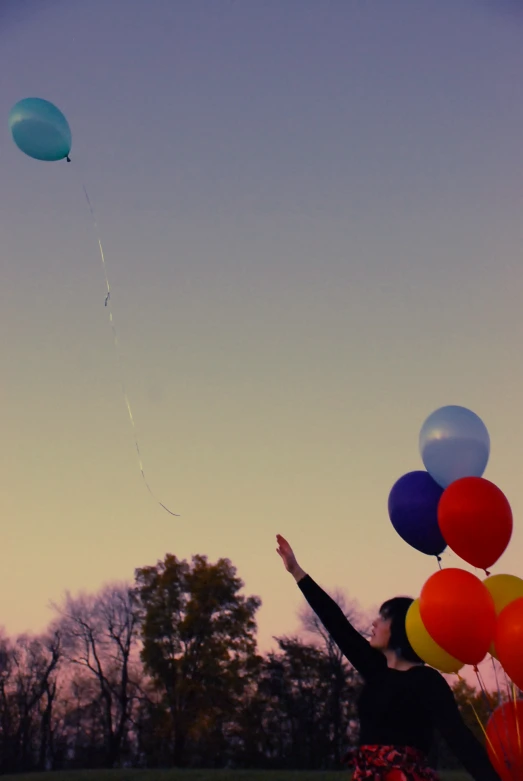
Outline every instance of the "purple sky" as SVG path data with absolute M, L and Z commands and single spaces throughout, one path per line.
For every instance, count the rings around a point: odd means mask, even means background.
M 1 506 L 5 534 L 0 554 L 0 617 L 8 632 L 43 629 L 50 616 L 47 604 L 67 590 L 96 589 L 110 579 L 131 579 L 135 567 L 153 563 L 167 552 L 231 557 L 249 592 L 262 596 L 259 624 L 262 650 L 274 635 L 295 631 L 301 596 L 274 551 L 277 530 L 289 537 L 303 566 L 327 588 L 341 587 L 367 607 L 401 591 L 416 596 L 435 564 L 399 540 L 385 512 L 389 488 L 402 473 L 420 467 L 417 432 L 432 409 L 451 402 L 471 407 L 486 421 L 493 444 L 487 476 L 506 491 L 517 521 L 511 547 L 494 570 L 522 575 L 522 368 L 523 20 L 515 2 L 480 0 L 285 0 L 112 0 L 25 2 L 3 5 L 0 18 L 3 125 L 0 150 L 2 396 L 4 403 Z M 39 163 L 23 156 L 11 142 L 6 119 L 13 103 L 30 95 L 52 100 L 66 113 L 73 131 L 72 165 Z M 81 184 L 85 183 L 96 208 L 107 260 L 123 365 L 149 482 L 162 501 L 183 516 L 175 520 L 153 503 L 141 480 L 122 396 L 104 299 L 104 280 Z M 445 564 L 463 565 L 450 554 Z

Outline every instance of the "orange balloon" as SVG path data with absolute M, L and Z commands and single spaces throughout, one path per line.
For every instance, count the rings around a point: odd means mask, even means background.
M 497 621 L 494 640 L 497 656 L 506 673 L 519 688 L 523 689 L 523 596 L 512 602 L 503 609 L 499 615 Z
M 435 642 L 450 655 L 466 664 L 476 665 L 485 657 L 493 640 L 496 623 L 496 614 L 493 598 L 479 578 L 465 570 L 454 568 L 449 568 L 435 573 L 425 582 L 420 595 L 420 613 L 424 625 Z
M 464 560 L 473 566 L 485 570 L 496 562 L 506 549 L 511 539 L 513 524 L 511 507 L 503 492 L 491 482 L 479 477 L 465 477 L 450 484 L 442 494 L 438 507 L 438 522 L 442 535 L 451 549 Z
M 516 700 L 507 702 L 496 708 L 489 720 L 486 728 L 487 738 L 487 749 L 490 760 L 496 771 L 503 781 L 515 781 L 523 778 L 523 700 Z

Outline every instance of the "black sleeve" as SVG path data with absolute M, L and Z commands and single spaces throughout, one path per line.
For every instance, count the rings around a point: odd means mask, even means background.
M 453 752 L 475 781 L 500 781 L 499 777 L 493 768 L 485 749 L 465 724 L 460 713 L 451 688 L 439 672 L 430 668 L 425 668 L 428 694 L 426 703 L 430 708 L 435 727 L 441 734 Z
M 368 642 L 351 624 L 335 601 L 324 591 L 320 588 L 310 576 L 308 575 L 298 581 L 298 585 L 309 604 L 344 655 L 354 667 L 365 679 L 382 670 L 386 667 L 386 657 L 379 651 L 372 648 Z

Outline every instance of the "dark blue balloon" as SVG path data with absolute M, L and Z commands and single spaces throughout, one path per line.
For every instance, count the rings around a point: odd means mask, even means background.
M 389 516 L 394 528 L 404 541 L 424 554 L 437 556 L 445 549 L 446 543 L 439 529 L 437 512 L 440 498 L 444 491 L 426 471 L 414 471 L 404 475 L 394 485 L 390 493 L 388 501 L 388 508 Z

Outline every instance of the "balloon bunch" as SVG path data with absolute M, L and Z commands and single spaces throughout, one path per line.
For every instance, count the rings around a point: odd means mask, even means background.
M 487 576 L 483 581 L 475 575 L 460 568 L 441 569 L 428 578 L 421 591 L 420 597 L 413 602 L 406 617 L 406 630 L 411 646 L 422 660 L 445 673 L 456 673 L 467 663 L 476 667 L 488 653 L 498 659 L 513 684 L 513 700 L 499 705 L 491 715 L 486 731 L 488 753 L 502 781 L 512 781 L 523 778 L 523 700 L 517 700 L 514 685 L 523 689 L 523 579 L 509 574 L 490 575 L 487 568 L 495 564 L 506 549 L 511 539 L 513 524 L 512 513 L 508 500 L 499 488 L 482 477 L 490 455 L 490 438 L 485 425 L 477 415 L 464 407 L 448 406 L 437 410 L 427 418 L 420 432 L 420 452 L 426 471 L 410 472 L 399 479 L 392 488 L 388 501 L 389 517 L 397 533 L 416 550 L 438 558 L 447 546 L 471 566 L 484 570 Z
M 419 442 L 421 455 L 426 471 L 416 471 L 406 474 L 397 481 L 390 492 L 388 506 L 390 519 L 396 531 L 410 545 L 424 554 L 439 556 L 448 545 L 462 558 L 477 567 L 486 568 L 494 563 L 508 544 L 512 528 L 511 509 L 498 488 L 482 479 L 490 453 L 490 439 L 487 429 L 479 417 L 464 407 L 448 406 L 437 410 L 427 418 L 420 432 Z
M 414 548 L 428 555 L 440 556 L 447 546 L 471 566 L 485 570 L 487 578 L 483 581 L 475 575 L 460 568 L 440 569 L 427 580 L 407 615 L 407 631 L 412 647 L 423 660 L 445 673 L 457 672 L 465 664 L 478 665 L 489 652 L 498 658 L 508 675 L 519 687 L 523 687 L 523 580 L 512 575 L 490 575 L 487 569 L 498 560 L 510 542 L 513 525 L 512 513 L 508 500 L 498 487 L 482 477 L 490 455 L 490 438 L 483 421 L 473 412 L 463 407 L 447 406 L 432 412 L 423 425 L 419 436 L 420 452 L 426 471 L 411 472 L 398 479 L 390 493 L 388 503 L 390 520 L 398 534 Z

